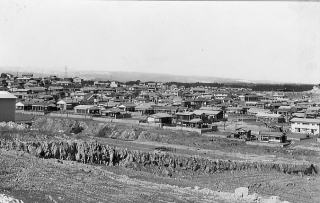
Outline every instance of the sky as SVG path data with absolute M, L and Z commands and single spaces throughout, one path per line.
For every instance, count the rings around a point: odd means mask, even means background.
M 246 80 L 266 80 L 282 82 L 311 83 L 319 83 L 320 79 L 320 2 L 288 2 L 264 1 L 254 2 L 236 1 L 224 2 L 216 1 L 208 2 L 174 1 L 170 2 L 142 1 L 58 0 L 53 1 L 45 0 L 0 0 L 0 70 L 9 67 L 14 71 L 38 70 L 43 72 L 62 71 L 67 66 L 69 71 L 123 71 L 205 76 L 235 78 Z

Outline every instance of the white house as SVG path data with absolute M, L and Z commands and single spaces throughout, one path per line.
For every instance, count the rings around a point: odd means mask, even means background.
M 60 110 L 67 110 L 67 103 L 63 100 L 61 100 L 57 102 L 57 105 Z
M 116 81 L 112 81 L 110 84 L 110 88 L 111 87 L 113 88 L 118 87 L 118 83 Z
M 16 105 L 16 110 L 24 110 L 24 104 L 21 102 L 17 102 Z
M 319 135 L 320 129 L 320 119 L 299 118 L 298 118 L 294 118 L 290 120 L 291 124 L 291 132 L 296 133 L 311 134 L 315 135 Z

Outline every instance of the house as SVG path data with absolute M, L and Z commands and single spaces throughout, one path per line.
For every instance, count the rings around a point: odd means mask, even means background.
M 320 129 L 320 119 L 302 118 L 294 118 L 290 120 L 291 126 L 291 132 L 296 133 L 310 134 L 315 135 L 319 135 Z
M 44 101 L 42 102 L 37 102 L 32 104 L 32 111 L 42 111 L 44 112 L 57 111 L 57 107 L 56 106 L 53 102 L 48 102 Z
M 222 110 L 218 111 L 210 110 L 196 110 L 193 112 L 196 116 L 194 117 L 199 118 L 205 123 L 211 124 L 212 123 L 220 120 L 224 118 L 223 112 Z
M 21 101 L 17 103 L 16 104 L 16 108 L 17 110 L 30 111 L 44 112 L 57 111 L 58 109 L 54 101 L 52 100 L 46 101 L 42 99 L 28 99 L 30 100 Z
M 77 114 L 84 114 L 82 115 L 91 114 L 100 114 L 100 110 L 97 106 L 93 105 L 79 105 L 74 107 L 74 112 Z
M 280 132 L 260 132 L 258 136 L 258 140 L 262 142 L 268 142 L 285 143 L 287 140 L 286 135 L 284 133 Z
M 57 102 L 57 107 L 61 110 L 73 110 L 75 106 L 79 105 L 80 101 L 81 100 L 76 98 L 72 98 L 66 97 L 68 98 L 64 98 L 64 99 Z
M 24 106 L 26 106 L 21 102 L 17 102 L 16 105 L 16 110 L 24 110 Z
M 171 125 L 172 123 L 172 115 L 170 115 L 166 113 L 156 113 L 158 114 L 154 114 L 147 117 L 147 122 L 150 123 L 158 123 L 162 125 Z
M 132 114 L 128 113 L 122 109 L 115 107 L 114 108 L 106 109 L 108 110 L 103 110 L 101 111 L 101 115 L 104 116 L 113 118 L 117 119 L 124 118 L 130 118 Z
M 193 112 L 179 112 L 175 114 L 176 118 L 176 124 L 182 126 L 190 126 L 190 121 L 195 118 L 196 114 Z
M 124 103 L 119 106 L 118 107 L 118 108 L 123 110 L 126 111 L 134 112 L 135 110 L 136 105 L 132 103 Z
M 67 103 L 63 100 L 61 100 L 57 102 L 57 107 L 61 110 L 67 110 Z
M 16 97 L 12 94 L 6 91 L 0 91 L 0 122 L 16 121 L 15 120 L 16 100 Z

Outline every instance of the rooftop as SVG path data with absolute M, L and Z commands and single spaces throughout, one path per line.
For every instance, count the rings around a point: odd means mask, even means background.
M 15 99 L 18 97 L 16 97 L 12 94 L 6 91 L 0 91 L 0 99 Z
M 319 123 L 320 125 L 320 119 L 316 119 L 304 118 L 294 118 L 290 120 L 290 122 L 294 122 L 307 123 Z

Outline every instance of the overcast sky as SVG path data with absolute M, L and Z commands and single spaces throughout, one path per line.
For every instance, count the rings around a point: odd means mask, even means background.
M 320 83 L 320 3 L 314 2 L 241 2 L 192 2 L 102 1 L 66 0 L 62 1 L 28 0 L 0 0 L 0 67 L 17 67 L 17 71 L 38 69 L 45 72 L 56 70 L 64 71 L 64 67 L 68 65 L 68 70 L 125 71 L 167 73 L 183 75 L 198 75 L 235 78 L 250 80 L 270 80 L 284 82 L 299 82 Z

